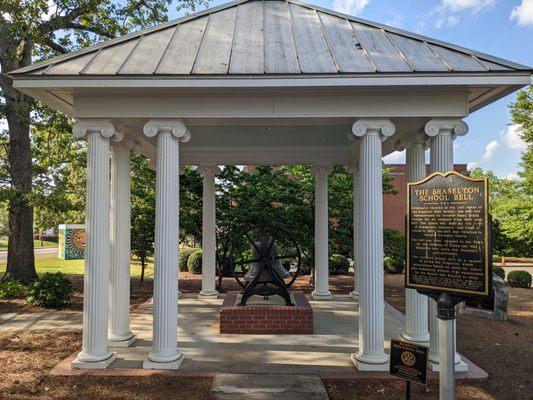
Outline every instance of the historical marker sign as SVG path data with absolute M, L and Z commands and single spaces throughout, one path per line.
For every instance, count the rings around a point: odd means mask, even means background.
M 390 374 L 401 378 L 408 381 L 425 385 L 427 382 L 427 371 L 428 351 L 427 347 L 393 339 L 391 341 L 390 364 Z
M 486 179 L 474 179 L 452 171 L 445 173 L 435 173 L 418 182 L 408 184 L 406 287 L 420 290 L 454 294 L 461 296 L 490 296 L 491 282 L 488 213 L 488 192 Z

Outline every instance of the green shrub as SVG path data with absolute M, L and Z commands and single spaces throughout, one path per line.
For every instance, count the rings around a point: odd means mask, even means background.
M 505 280 L 505 272 L 503 268 L 499 266 L 493 266 L 493 273 L 498 276 L 504 280 Z
M 6 299 L 20 296 L 22 293 L 23 288 L 21 283 L 19 281 L 15 280 L 7 280 L 9 281 L 0 282 L 0 298 Z
M 60 272 L 56 273 L 46 273 L 41 277 L 32 283 L 29 288 L 27 300 L 33 304 L 48 308 L 57 308 L 65 306 L 70 303 L 72 291 L 72 283 Z
M 329 259 L 329 272 L 331 275 L 346 274 L 348 273 L 350 264 L 348 259 L 344 256 L 340 254 L 332 254 Z
M 188 270 L 190 273 L 195 274 L 201 274 L 202 272 L 202 252 L 203 251 L 199 250 L 197 251 L 192 253 L 188 258 L 187 264 Z
M 386 256 L 383 261 L 384 263 L 384 268 L 387 273 L 394 274 L 399 274 L 403 272 L 405 267 L 404 260 L 400 258 L 396 257 L 392 257 Z
M 201 249 L 195 248 L 184 248 L 180 250 L 179 251 L 179 259 L 178 263 L 179 267 L 179 271 L 184 272 L 188 271 L 188 264 L 187 266 L 188 259 L 191 254 L 200 250 Z
M 529 288 L 532 283 L 532 276 L 529 272 L 522 270 L 516 270 L 507 274 L 507 281 L 510 286 L 514 287 Z
M 405 260 L 405 240 L 404 236 L 401 232 L 391 229 L 384 229 L 383 233 L 384 241 L 384 253 L 386 257 L 390 257 L 394 259 Z

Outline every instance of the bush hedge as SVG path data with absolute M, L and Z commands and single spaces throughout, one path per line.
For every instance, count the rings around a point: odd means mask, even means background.
M 0 282 L 0 298 L 7 299 L 17 297 L 21 295 L 23 290 L 22 284 L 19 281 L 15 280 L 7 280 L 9 281 Z
M 179 259 L 178 263 L 179 267 L 179 271 L 184 272 L 188 271 L 188 266 L 187 264 L 189 256 L 193 253 L 201 250 L 202 249 L 194 248 L 184 248 L 179 250 Z
M 513 287 L 528 288 L 532 285 L 532 276 L 529 272 L 522 270 L 515 270 L 507 274 L 507 281 L 509 285 Z
M 331 275 L 346 274 L 348 273 L 350 264 L 348 259 L 344 256 L 340 254 L 332 254 L 329 259 L 329 272 Z
M 71 282 L 60 272 L 55 273 L 46 273 L 41 277 L 32 283 L 29 288 L 27 300 L 36 305 L 48 308 L 58 308 L 66 306 L 70 303 L 73 288 Z
M 389 228 L 383 230 L 384 246 L 384 253 L 386 257 L 390 257 L 396 259 L 405 260 L 405 239 L 404 235 L 400 232 Z
M 405 268 L 405 265 L 404 260 L 398 257 L 394 257 L 386 256 L 383 261 L 384 263 L 384 268 L 387 273 L 394 274 L 399 274 L 403 272 Z
M 498 276 L 504 280 L 505 280 L 505 272 L 503 268 L 499 266 L 493 266 L 493 273 Z
M 202 250 L 198 250 L 194 252 L 188 257 L 187 263 L 188 271 L 193 274 L 201 274 L 202 272 Z

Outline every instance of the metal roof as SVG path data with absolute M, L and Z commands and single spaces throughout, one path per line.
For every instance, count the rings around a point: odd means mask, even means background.
M 11 72 L 10 75 L 57 76 L 166 76 L 308 74 L 406 73 L 419 72 L 445 73 L 450 72 L 531 71 L 529 67 L 422 36 L 292 0 L 240 0 L 213 8 L 128 35 L 92 46 Z

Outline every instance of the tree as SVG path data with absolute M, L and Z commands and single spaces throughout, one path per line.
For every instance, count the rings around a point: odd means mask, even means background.
M 131 158 L 131 250 L 133 254 L 137 256 L 141 264 L 141 282 L 144 278 L 148 257 L 152 256 L 154 252 L 155 228 L 155 182 L 156 178 L 154 170 L 150 168 L 148 158 L 138 154 L 133 154 Z
M 533 255 L 533 196 L 527 193 L 522 182 L 513 181 L 505 178 L 499 178 L 491 171 L 485 172 L 479 168 L 475 168 L 470 173 L 473 178 L 487 177 L 489 181 L 489 211 L 493 219 L 492 230 L 493 250 L 497 255 L 516 256 L 523 256 L 527 257 Z
M 527 89 L 518 92 L 516 101 L 510 105 L 511 114 L 513 123 L 519 125 L 519 133 L 521 137 L 525 142 L 527 147 L 522 155 L 521 166 L 523 170 L 519 171 L 519 175 L 522 179 L 521 185 L 529 195 L 533 195 L 533 85 L 531 85 Z
M 42 59 L 88 45 L 105 38 L 112 38 L 136 29 L 167 20 L 168 7 L 174 4 L 178 8 L 194 9 L 197 4 L 205 4 L 204 0 L 180 0 L 176 3 L 171 0 L 29 0 L 22 1 L 0 0 L 0 69 L 4 73 L 30 65 L 34 59 Z M 4 186 L 0 198 L 7 202 L 9 213 L 9 239 L 7 269 L 3 279 L 17 279 L 24 282 L 28 282 L 36 278 L 33 250 L 33 225 L 34 205 L 32 201 L 32 162 L 30 132 L 36 104 L 31 98 L 14 89 L 11 79 L 5 74 L 0 74 L 0 119 L 7 119 L 9 139 L 6 152 L 8 163 L 9 180 L 8 185 Z M 7 142 L 3 136 L 2 143 Z

